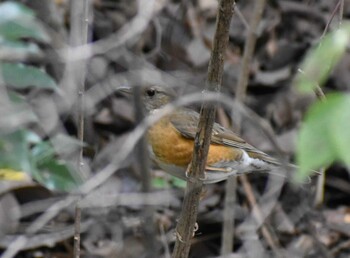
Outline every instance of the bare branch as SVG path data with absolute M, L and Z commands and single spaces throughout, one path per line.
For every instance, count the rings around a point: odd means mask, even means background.
M 244 51 L 238 83 L 237 87 L 236 94 L 237 99 L 241 101 L 245 98 L 247 86 L 248 85 L 249 69 L 253 54 L 255 47 L 257 36 L 257 31 L 262 15 L 265 6 L 266 0 L 260 0 L 256 2 L 254 8 L 252 20 L 250 24 L 250 29 L 248 33 L 247 42 L 246 40 Z
M 73 81 L 77 84 L 73 87 L 77 89 L 77 97 L 76 97 L 78 101 L 77 105 L 78 131 L 78 138 L 81 143 L 79 154 L 77 161 L 77 167 L 80 175 L 83 175 L 83 169 L 84 165 L 83 158 L 84 127 L 85 108 L 85 91 L 86 61 L 82 60 L 74 64 L 72 64 L 75 72 L 75 74 L 71 74 Z M 70 42 L 72 46 L 86 45 L 88 41 L 89 12 L 90 10 L 90 0 L 86 0 L 82 1 L 71 1 L 71 23 L 72 25 L 70 33 Z M 80 200 L 78 200 L 76 204 L 75 212 L 74 253 L 74 258 L 80 258 L 80 231 L 81 215 Z
M 179 221 L 176 228 L 176 242 L 172 257 L 177 258 L 184 257 L 188 257 L 191 244 L 191 239 L 196 229 L 196 221 L 197 217 L 199 200 L 203 185 L 201 180 L 204 176 L 205 166 L 211 138 L 212 129 L 215 118 L 215 105 L 203 102 L 200 114 L 200 119 L 198 127 L 198 131 L 195 138 L 194 148 L 192 160 L 188 173 L 190 177 L 187 183 L 186 192 Z M 232 15 L 233 0 L 221 0 L 218 8 L 217 17 L 216 29 L 211 57 L 208 70 L 206 89 L 210 91 L 219 92 L 223 73 L 225 51 L 227 46 L 229 27 Z
M 139 175 L 140 173 L 142 180 L 142 191 L 144 194 L 143 198 L 147 204 L 149 198 L 148 193 L 152 192 L 151 191 L 151 185 L 150 164 L 148 156 L 147 139 L 143 136 L 140 140 L 135 149 L 137 161 L 136 168 Z M 154 211 L 153 207 L 149 205 L 145 205 L 143 214 L 144 220 L 144 235 L 146 240 L 147 248 L 147 252 L 144 256 L 148 258 L 157 257 L 156 245 L 156 241 L 155 237 L 156 235 L 154 222 L 153 217 Z M 145 116 L 144 107 L 141 96 L 142 91 L 141 87 L 138 86 L 133 88 L 134 103 L 136 119 L 138 123 L 142 122 Z

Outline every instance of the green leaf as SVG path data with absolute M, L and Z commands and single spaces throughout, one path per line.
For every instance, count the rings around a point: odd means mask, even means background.
M 2 119 L 3 129 L 8 128 L 5 130 L 9 131 L 12 130 L 12 131 L 16 130 L 21 126 L 25 124 L 38 122 L 37 116 L 33 111 L 30 105 L 29 105 L 24 97 L 8 89 L 7 93 L 10 101 L 7 112 L 3 113 L 1 119 Z
M 160 189 L 169 188 L 169 184 L 165 178 L 159 177 L 155 177 L 157 178 L 152 178 L 152 187 L 156 189 Z
M 30 155 L 26 140 L 25 139 L 25 130 L 18 130 L 18 131 L 6 133 L 0 135 L 0 168 L 10 168 L 15 170 L 24 171 L 30 173 L 33 168 L 33 164 Z
M 31 152 L 36 164 L 40 165 L 40 164 L 45 162 L 45 160 L 51 159 L 54 157 L 55 153 L 55 151 L 50 143 L 46 141 L 41 141 L 32 148 Z
M 10 60 L 12 59 L 4 59 L 9 56 L 13 55 L 20 56 L 33 55 L 40 56 L 38 55 L 43 55 L 42 52 L 38 46 L 39 45 L 29 42 L 13 41 L 0 38 L 0 42 L 1 58 L 6 60 Z
M 186 181 L 179 178 L 175 177 L 172 176 L 169 185 L 169 179 L 162 177 L 157 177 L 152 179 L 152 185 L 154 188 L 161 189 L 168 188 L 171 186 L 173 186 L 179 188 L 185 188 L 186 186 Z
M 47 43 L 51 40 L 50 39 L 48 35 L 44 30 L 40 24 L 35 21 L 28 21 L 24 23 L 20 23 L 16 21 L 8 21 L 8 22 L 1 24 L 0 22 L 0 35 L 4 38 L 11 40 L 19 40 L 25 38 L 32 38 L 42 42 Z
M 346 48 L 350 38 L 350 24 L 345 22 L 342 27 L 337 30 L 330 33 L 324 37 L 322 41 L 309 52 L 300 68 L 301 72 L 296 77 L 296 84 L 298 89 L 303 92 L 308 93 L 312 92 L 316 86 L 322 86 L 335 66 L 346 51 Z
M 299 169 L 297 176 L 297 180 L 302 180 L 311 173 L 311 170 L 330 165 L 333 161 L 340 161 L 350 165 L 349 151 L 350 141 L 350 96 L 346 94 L 331 94 L 327 96 L 327 100 L 314 103 L 307 113 L 305 120 L 301 128 L 297 144 L 297 154 L 296 158 Z
M 10 20 L 21 19 L 30 19 L 35 17 L 35 15 L 33 11 L 24 5 L 13 1 L 6 1 L 8 2 L 1 3 L 0 6 L 0 23 L 3 23 Z
M 350 95 L 342 95 L 337 98 L 338 104 L 337 102 L 337 107 L 332 116 L 333 122 L 329 125 L 330 137 L 333 143 L 334 147 L 334 151 L 336 152 L 336 156 L 338 160 L 350 166 Z
M 77 171 L 72 168 L 69 164 L 61 160 L 57 157 L 57 153 L 49 141 L 42 141 L 34 146 L 31 151 L 32 156 L 35 163 L 38 168 L 32 175 L 33 178 L 46 187 L 52 190 L 71 191 L 82 183 L 82 180 L 79 175 Z
M 0 70 L 2 74 L 3 79 L 6 84 L 13 87 L 17 89 L 25 89 L 29 87 L 35 87 L 45 89 L 51 89 L 55 90 L 58 89 L 56 82 L 45 72 L 35 67 L 27 65 L 15 63 L 10 63 L 4 62 L 0 64 Z
M 18 104 L 23 105 L 21 104 L 26 104 L 26 102 L 25 98 L 21 95 L 13 91 L 8 90 L 10 91 L 7 92 L 10 100 L 13 104 Z
M 6 2 L 0 5 L 0 33 L 1 37 L 11 40 L 18 40 L 24 38 L 33 38 L 39 41 L 45 42 L 49 42 L 50 38 L 43 28 L 43 27 L 36 19 L 33 12 L 25 6 L 18 3 L 12 2 Z
M 186 186 L 186 181 L 182 179 L 176 177 L 172 177 L 172 182 L 171 180 L 173 186 L 180 188 L 185 188 Z
M 30 131 L 22 129 L 14 132 L 4 133 L 0 134 L 0 170 L 3 176 L 6 175 L 5 179 L 14 178 L 18 178 L 18 175 L 14 174 L 22 171 L 25 172 L 40 183 L 46 187 L 53 190 L 70 191 L 79 186 L 83 181 L 76 170 L 73 169 L 72 166 L 56 157 L 55 152 L 49 141 L 41 141 L 36 134 Z M 31 144 L 36 144 L 32 147 L 31 149 Z
M 33 176 L 35 179 L 46 187 L 52 190 L 69 191 L 76 189 L 79 185 L 83 182 L 76 171 L 68 164 L 61 161 L 57 161 L 56 159 L 45 160 L 39 167 L 39 170 Z
M 86 145 L 85 143 L 81 143 L 80 141 L 73 137 L 67 135 L 59 134 L 51 138 L 51 142 L 49 141 L 43 141 L 35 145 L 32 149 L 32 154 L 36 161 L 36 162 L 40 163 L 45 160 L 53 158 L 56 154 L 62 157 L 66 157 L 71 155 L 78 150 Z
M 39 135 L 32 131 L 24 130 L 24 134 L 25 140 L 28 144 L 37 144 L 41 142 L 42 140 Z

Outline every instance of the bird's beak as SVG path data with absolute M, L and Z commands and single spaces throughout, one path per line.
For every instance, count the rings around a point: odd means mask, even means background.
M 117 92 L 122 93 L 120 94 L 127 96 L 125 97 L 129 97 L 131 96 L 133 92 L 131 87 L 125 86 L 121 86 L 117 88 Z

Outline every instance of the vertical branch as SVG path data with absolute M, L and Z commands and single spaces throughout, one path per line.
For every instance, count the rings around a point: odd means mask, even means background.
M 220 254 L 223 256 L 227 255 L 233 252 L 234 242 L 234 230 L 235 210 L 236 196 L 237 182 L 237 178 L 234 176 L 232 176 L 227 179 L 225 187 L 225 197 L 224 201 L 223 220 L 222 230 L 221 243 L 221 249 Z M 221 119 L 220 122 L 225 128 L 230 126 L 227 119 Z M 218 111 L 219 116 L 221 113 L 221 118 L 227 115 L 222 111 L 224 110 L 220 109 Z M 235 14 L 237 9 L 235 5 Z
M 320 175 L 317 177 L 316 190 L 314 202 L 314 207 L 318 207 L 322 205 L 324 201 L 324 192 L 326 177 L 325 173 L 326 169 L 327 168 L 323 167 L 320 170 Z M 331 16 L 328 22 L 327 23 L 323 33 L 321 37 L 321 39 L 324 37 L 328 30 L 329 25 L 331 22 L 337 11 L 339 12 L 339 18 L 338 27 L 339 29 L 342 23 L 344 7 L 344 0 L 339 0 L 336 6 L 332 12 Z M 326 97 L 321 87 L 316 83 L 314 90 L 314 92 L 317 98 L 321 101 L 326 101 Z M 300 72 L 305 75 L 304 71 L 299 70 L 299 73 Z
M 340 0 L 339 15 L 339 22 L 338 26 L 339 28 L 342 24 L 344 9 L 344 0 Z
M 324 200 L 324 194 L 326 177 L 325 172 L 326 168 L 324 167 L 323 167 L 319 169 L 320 174 L 317 178 L 316 189 L 315 197 L 313 205 L 315 206 L 313 207 L 319 207 L 323 204 Z M 319 101 L 326 101 L 326 97 L 320 85 L 317 85 L 319 84 L 315 82 L 316 85 L 315 86 L 314 91 L 315 95 Z M 299 72 L 306 76 L 304 72 L 300 69 L 299 68 Z
M 75 209 L 75 216 L 74 233 L 74 252 L 73 257 L 75 258 L 79 258 L 80 256 L 80 232 L 81 214 L 81 209 L 79 203 L 77 203 Z
M 243 102 L 245 97 L 248 83 L 249 73 L 249 69 L 255 47 L 257 37 L 256 32 L 261 19 L 262 15 L 265 5 L 266 0 L 259 0 L 255 3 L 252 20 L 248 26 L 248 37 L 245 45 L 238 82 L 236 93 L 236 97 L 238 101 Z M 225 199 L 224 220 L 222 236 L 222 243 L 221 254 L 223 255 L 231 253 L 233 249 L 234 215 L 234 211 L 232 205 L 232 203 L 235 197 L 236 185 L 236 178 L 231 177 L 227 180 L 225 189 L 226 194 Z M 238 127 L 236 131 L 240 131 L 241 118 L 239 114 L 235 122 Z M 241 18 L 242 21 L 245 21 L 244 18 Z
M 239 177 L 241 184 L 242 184 L 247 197 L 247 198 L 252 210 L 253 216 L 258 223 L 262 225 L 261 228 L 262 235 L 263 235 L 268 244 L 271 248 L 275 255 L 275 257 L 284 257 L 282 253 L 279 249 L 279 242 L 277 237 L 270 231 L 268 226 L 265 224 L 263 224 L 264 217 L 262 212 L 258 205 L 257 201 L 250 183 L 246 175 L 241 175 L 243 176 Z
M 86 74 L 85 69 L 86 63 L 82 61 L 80 69 L 81 71 L 81 76 L 77 82 L 78 84 L 78 115 L 77 113 L 78 121 L 78 137 L 79 141 L 84 142 L 84 116 L 85 110 L 84 112 L 85 84 L 85 76 Z M 89 0 L 83 0 L 83 12 L 81 17 L 79 18 L 82 20 L 81 27 L 81 39 L 80 44 L 82 45 L 87 43 L 88 37 L 88 28 L 89 22 L 88 24 L 89 8 Z M 83 163 L 83 148 L 81 147 L 79 151 L 78 164 L 79 170 L 81 170 L 84 164 Z
M 71 23 L 70 40 L 70 45 L 75 47 L 76 46 L 87 44 L 88 38 L 89 14 L 90 4 L 90 0 L 84 0 L 82 1 L 71 1 L 70 12 Z M 83 144 L 84 138 L 84 97 L 85 89 L 86 61 L 80 61 L 75 64 L 75 66 L 71 66 L 76 73 L 72 74 L 72 78 L 77 90 L 76 89 L 77 98 L 78 138 Z M 74 248 L 74 258 L 80 258 L 80 231 L 81 211 L 79 201 L 76 203 L 75 216 Z M 77 160 L 77 164 L 78 170 L 81 176 L 83 173 L 83 168 L 84 164 L 83 159 L 83 147 L 81 147 L 79 151 L 79 155 Z
M 330 17 L 327 22 L 323 32 L 320 38 L 321 41 L 325 36 L 328 31 L 330 25 L 338 10 L 339 13 L 339 17 L 338 28 L 341 26 L 343 17 L 344 5 L 344 1 L 342 0 L 338 0 L 338 1 L 330 16 Z
M 221 250 L 221 255 L 224 256 L 229 254 L 233 252 L 234 240 L 234 227 L 235 209 L 234 211 L 236 200 L 237 178 L 234 176 L 232 176 L 227 179 L 225 187 L 225 198 L 224 202 L 223 221 L 222 239 Z
M 245 99 L 248 82 L 249 74 L 249 68 L 252 58 L 255 47 L 257 36 L 257 29 L 261 19 L 263 11 L 265 6 L 266 0 L 257 0 L 254 7 L 252 21 L 251 19 L 250 27 L 245 45 L 243 57 L 238 82 L 236 93 L 237 100 L 242 101 Z
M 250 23 L 250 28 L 245 46 L 239 78 L 236 93 L 236 97 L 239 102 L 244 102 L 246 95 L 247 88 L 249 75 L 249 68 L 253 55 L 256 43 L 257 36 L 256 32 L 259 24 L 261 20 L 263 11 L 267 0 L 257 0 L 254 7 L 253 15 L 252 19 Z M 261 211 L 257 205 L 257 202 L 248 179 L 245 174 L 239 177 L 247 196 L 250 204 L 252 208 L 255 207 L 256 211 L 253 215 L 257 221 L 261 221 L 262 215 Z M 282 256 L 278 248 L 278 239 L 274 238 L 269 230 L 266 225 L 262 225 L 262 233 L 267 242 L 278 258 Z M 237 123 L 240 127 L 241 119 L 239 114 Z M 237 131 L 241 131 L 239 127 Z
M 145 203 L 150 203 L 148 200 L 151 188 L 150 164 L 147 152 L 147 142 L 145 136 L 143 136 L 135 148 L 135 152 L 137 160 L 138 161 L 135 167 L 141 176 L 142 180 L 142 191 L 145 197 Z M 154 215 L 154 208 L 150 205 L 145 205 L 143 216 L 144 216 L 144 226 L 143 226 L 146 243 L 146 248 L 147 252 L 145 257 L 148 258 L 158 257 L 156 246 L 156 241 L 155 236 L 156 236 L 154 220 L 153 213 Z M 145 116 L 144 107 L 141 97 L 142 88 L 138 86 L 133 88 L 133 92 L 135 113 L 136 122 L 139 123 L 142 121 Z
M 211 134 L 215 116 L 215 104 L 203 103 L 200 114 L 200 118 L 198 126 L 198 131 L 195 138 L 194 148 L 192 160 L 188 173 L 190 177 L 188 180 L 180 218 L 176 228 L 176 242 L 172 257 L 176 258 L 183 257 L 188 257 L 190 248 L 190 242 L 196 229 L 196 221 L 197 217 L 199 200 L 203 185 L 202 178 L 204 178 L 204 173 L 208 151 L 211 139 Z M 208 72 L 206 90 L 219 92 L 220 88 L 224 66 L 224 58 L 229 36 L 229 27 L 232 15 L 233 0 L 221 0 L 218 8 L 216 24 L 216 29 Z

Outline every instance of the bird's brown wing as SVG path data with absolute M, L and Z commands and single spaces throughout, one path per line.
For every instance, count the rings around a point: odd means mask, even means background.
M 211 141 L 212 143 L 221 144 L 232 147 L 240 149 L 246 151 L 249 156 L 253 158 L 258 158 L 272 164 L 279 165 L 281 164 L 277 160 L 273 158 L 249 144 L 235 133 L 225 128 L 217 123 L 214 123 L 213 128 Z M 175 111 L 170 120 L 173 125 L 178 131 L 182 135 L 187 138 L 194 139 L 197 129 L 199 118 L 199 114 L 192 110 L 186 109 Z

